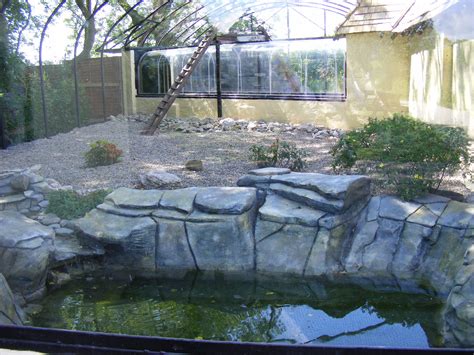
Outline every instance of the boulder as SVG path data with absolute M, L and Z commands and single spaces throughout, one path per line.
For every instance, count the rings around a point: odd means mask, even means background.
M 256 206 L 253 204 L 252 208 L 240 214 L 229 214 L 225 215 L 219 214 L 208 214 L 198 211 L 194 211 L 189 217 L 185 225 L 185 229 L 190 248 L 195 259 L 196 267 L 201 270 L 242 271 L 249 271 L 254 269 L 255 246 L 253 230 Z
M 0 272 L 0 324 L 13 325 L 23 325 L 23 320 L 24 316 L 20 308 L 16 304 L 15 299 L 11 290 L 4 276 Z
M 14 190 L 19 191 L 27 191 L 30 184 L 30 179 L 28 175 L 22 173 L 13 177 L 10 182 L 10 185 Z
M 194 203 L 195 207 L 206 213 L 217 214 L 241 214 L 247 211 L 251 208 L 256 205 L 256 190 L 253 188 L 225 187 L 210 187 L 200 189 L 197 194 Z
M 279 273 L 293 274 L 303 276 L 308 257 L 315 240 L 317 229 L 298 225 L 286 225 L 281 229 L 261 239 L 256 246 L 257 256 L 256 265 L 257 271 Z
M 154 188 L 171 187 L 176 186 L 180 184 L 182 180 L 176 175 L 162 170 L 155 170 L 157 171 L 152 171 L 140 176 L 140 180 L 141 184 L 147 188 Z
M 76 228 L 82 233 L 98 242 L 102 245 L 115 245 L 119 248 L 113 256 L 116 262 L 133 269 L 140 269 L 155 270 L 155 242 L 156 224 L 152 218 L 148 217 L 129 217 L 121 216 L 94 209 L 84 217 L 75 221 Z
M 20 293 L 27 299 L 32 299 L 40 295 L 44 291 L 46 275 L 48 270 L 49 262 L 53 251 L 54 235 L 54 230 L 28 218 L 17 212 L 0 212 L 0 249 L 0 271 L 5 277 L 13 290 Z
M 106 196 L 105 201 L 111 203 L 117 207 L 128 209 L 149 209 L 158 208 L 160 200 L 163 194 L 163 191 L 155 190 L 140 190 L 121 187 Z
M 267 195 L 265 203 L 259 210 L 259 216 L 261 220 L 271 221 L 283 224 L 300 224 L 306 226 L 314 227 L 318 226 L 318 221 L 327 213 L 317 210 L 302 205 L 298 203 L 284 198 L 277 195 Z
M 282 175 L 291 173 L 291 170 L 287 168 L 269 167 L 265 168 L 255 169 L 248 172 L 251 175 L 262 176 Z
M 186 188 L 182 189 L 165 191 L 160 201 L 160 207 L 166 209 L 175 210 L 184 213 L 191 213 L 194 208 L 194 202 L 197 192 L 201 189 L 193 187 L 191 188 Z

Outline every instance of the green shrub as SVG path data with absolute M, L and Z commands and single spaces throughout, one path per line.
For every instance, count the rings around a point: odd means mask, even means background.
M 429 124 L 414 119 L 402 114 L 394 114 L 393 116 L 384 120 L 371 119 L 363 128 L 349 132 L 341 138 L 332 151 L 334 158 L 333 169 L 351 168 L 358 162 L 360 163 L 358 169 L 370 168 L 383 175 L 386 182 L 404 199 L 410 199 L 432 190 L 438 189 L 445 175 L 453 172 L 460 167 L 461 163 L 469 159 L 467 147 L 468 141 L 466 132 L 460 128 Z
M 88 167 L 94 167 L 99 166 L 110 165 L 118 162 L 122 154 L 122 150 L 118 149 L 116 145 L 107 141 L 103 140 L 98 140 L 90 145 L 90 150 L 85 153 L 86 165 Z
M 307 165 L 304 159 L 309 155 L 305 150 L 297 148 L 295 144 L 276 139 L 269 147 L 258 145 L 253 145 L 249 148 L 250 152 L 250 160 L 255 161 L 259 168 L 268 167 L 285 167 L 295 171 L 301 171 L 305 169 Z
M 81 195 L 74 191 L 64 191 L 54 191 L 49 193 L 47 197 L 49 202 L 47 209 L 47 213 L 53 213 L 62 219 L 73 219 L 82 217 L 87 213 L 103 202 L 105 197 L 110 193 L 110 190 L 98 190 L 85 195 Z

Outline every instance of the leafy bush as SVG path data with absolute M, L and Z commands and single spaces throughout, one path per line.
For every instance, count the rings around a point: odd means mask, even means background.
M 255 161 L 259 168 L 268 167 L 285 167 L 295 171 L 301 171 L 305 169 L 307 165 L 304 159 L 310 155 L 305 150 L 297 148 L 295 144 L 276 139 L 269 147 L 258 145 L 253 145 L 249 148 L 250 152 L 250 160 Z
M 445 175 L 453 172 L 460 167 L 461 163 L 469 159 L 467 147 L 468 141 L 466 132 L 460 128 L 429 124 L 414 119 L 402 114 L 394 114 L 393 116 L 384 120 L 371 119 L 363 128 L 352 131 L 343 136 L 332 150 L 332 154 L 335 158 L 333 165 L 333 169 L 353 167 L 357 162 L 361 162 L 359 170 L 369 167 L 382 174 L 390 186 L 394 187 L 398 194 L 405 199 L 410 199 L 429 191 L 438 189 Z
M 90 150 L 85 153 L 86 163 L 87 167 L 94 167 L 99 166 L 110 165 L 118 162 L 122 154 L 122 150 L 118 149 L 116 145 L 107 141 L 103 140 L 98 140 L 90 145 Z
M 66 191 L 63 190 L 59 191 L 53 191 L 49 193 L 47 197 L 49 201 L 47 212 L 55 214 L 62 219 L 73 219 L 83 217 L 88 212 L 104 201 L 104 198 L 111 192 L 108 190 L 98 190 L 85 195 L 81 195 L 74 191 Z

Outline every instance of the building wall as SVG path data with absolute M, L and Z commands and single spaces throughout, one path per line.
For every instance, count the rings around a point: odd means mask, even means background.
M 303 122 L 310 122 L 333 128 L 342 128 L 346 129 L 358 127 L 367 121 L 369 117 L 385 117 L 395 112 L 408 112 L 409 64 L 409 57 L 406 49 L 406 41 L 404 37 L 391 38 L 389 34 L 366 33 L 347 35 L 347 100 L 343 102 L 277 100 L 245 100 L 227 99 L 223 101 L 223 113 L 225 117 L 229 117 L 256 120 L 260 119 L 298 123 Z M 178 99 L 168 113 L 172 116 L 184 116 L 201 118 L 208 117 L 217 117 L 216 99 Z M 129 91 L 125 95 L 129 104 L 125 104 L 128 113 L 136 112 L 151 113 L 159 103 L 159 98 L 145 98 L 129 97 L 130 92 L 136 93 L 134 82 L 134 73 L 129 74 L 125 72 L 132 68 L 130 52 L 125 52 L 124 57 L 124 82 L 128 82 Z
M 474 87 L 472 83 L 474 79 L 474 41 L 461 41 L 454 44 L 442 34 L 434 31 L 426 31 L 421 35 L 417 35 L 410 43 L 409 49 L 410 59 L 410 84 L 409 111 L 411 115 L 426 122 L 464 127 L 470 136 L 474 137 L 474 108 L 473 104 L 474 92 Z

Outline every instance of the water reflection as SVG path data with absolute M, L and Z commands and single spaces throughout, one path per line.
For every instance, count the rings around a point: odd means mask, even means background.
M 428 296 L 388 292 L 378 293 L 345 284 L 332 284 L 318 280 L 301 280 L 273 279 L 262 277 L 250 277 L 246 279 L 233 275 L 188 273 L 182 279 L 156 278 L 137 278 L 133 281 L 101 276 L 79 280 L 52 292 L 43 302 L 43 310 L 33 318 L 32 325 L 80 330 L 198 339 L 319 344 L 412 347 L 441 346 L 439 319 L 442 305 L 439 301 Z

